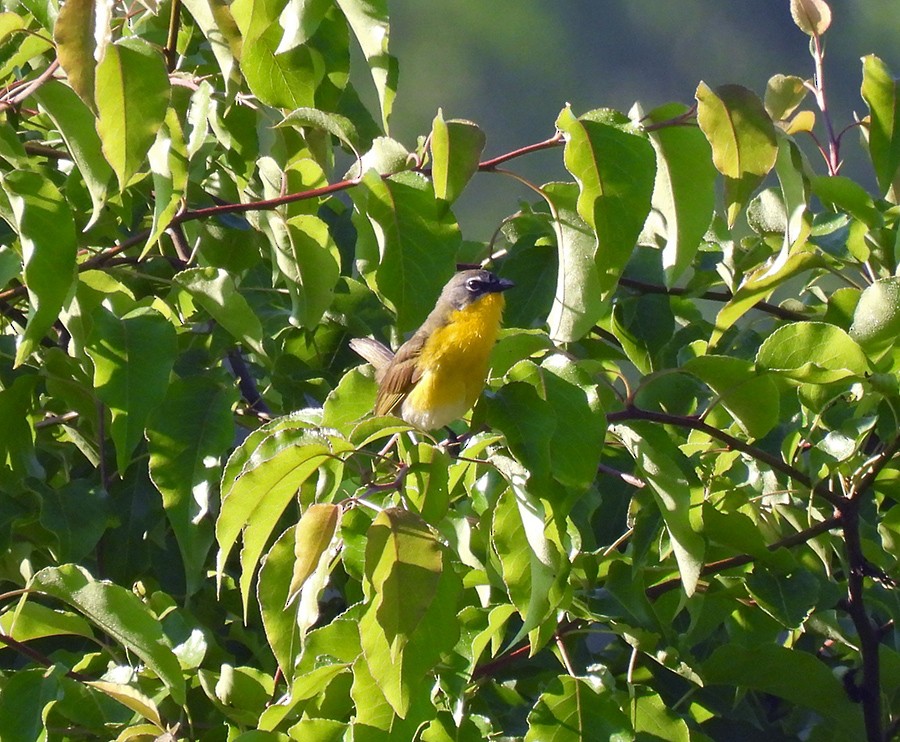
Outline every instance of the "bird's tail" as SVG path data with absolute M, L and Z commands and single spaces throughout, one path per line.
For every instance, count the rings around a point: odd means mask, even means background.
M 386 366 L 392 360 L 394 353 L 386 346 L 382 343 L 372 338 L 352 338 L 349 342 L 350 348 L 372 365 L 376 371 Z

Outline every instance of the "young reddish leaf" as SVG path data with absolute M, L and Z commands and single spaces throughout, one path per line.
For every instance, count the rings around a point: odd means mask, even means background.
M 796 25 L 805 33 L 810 36 L 820 36 L 829 28 L 831 21 L 831 10 L 825 0 L 791 0 L 790 7 L 792 17 Z

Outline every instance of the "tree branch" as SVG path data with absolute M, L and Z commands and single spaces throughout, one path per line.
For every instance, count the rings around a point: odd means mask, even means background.
M 733 293 L 726 291 L 707 291 L 696 295 L 687 289 L 675 287 L 670 288 L 623 277 L 619 279 L 619 285 L 627 287 L 646 294 L 658 294 L 676 296 L 687 296 L 722 302 L 727 302 L 733 299 Z M 807 320 L 808 316 L 802 313 L 785 309 L 781 307 L 761 300 L 752 306 L 755 309 L 789 321 L 802 321 Z
M 700 431 L 724 443 L 734 449 L 742 452 L 795 480 L 838 509 L 844 504 L 843 498 L 837 496 L 829 490 L 824 482 L 814 483 L 805 473 L 785 462 L 779 457 L 739 439 L 712 426 L 695 417 L 680 416 L 640 409 L 633 406 L 621 411 L 608 413 L 607 418 L 609 422 L 623 422 L 641 420 L 662 423 Z
M 841 516 L 833 516 L 808 528 L 793 534 L 767 546 L 768 551 L 775 551 L 780 548 L 788 548 L 802 544 L 821 534 L 841 526 Z M 713 575 L 724 571 L 751 563 L 756 559 L 752 556 L 747 554 L 741 554 L 704 565 L 699 573 L 703 576 Z M 674 578 L 649 587 L 645 591 L 645 595 L 652 600 L 681 585 L 681 578 Z

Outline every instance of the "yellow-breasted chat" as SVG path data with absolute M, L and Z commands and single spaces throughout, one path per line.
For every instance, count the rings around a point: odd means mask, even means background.
M 377 415 L 396 414 L 407 422 L 424 430 L 440 428 L 463 416 L 476 402 L 484 387 L 490 354 L 499 331 L 504 301 L 502 293 L 515 284 L 483 268 L 456 273 L 444 287 L 434 308 L 420 327 L 395 353 L 378 341 L 368 338 L 358 338 L 350 341 L 351 348 L 375 367 L 378 390 L 374 410 Z

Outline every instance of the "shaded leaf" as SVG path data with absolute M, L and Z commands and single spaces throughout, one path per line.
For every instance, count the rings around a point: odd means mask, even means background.
M 175 703 L 183 704 L 185 700 L 185 685 L 180 666 L 162 631 L 162 627 L 156 618 L 133 592 L 116 585 L 97 581 L 84 569 L 75 565 L 44 568 L 33 577 L 32 588 L 61 600 L 76 609 L 124 648 L 138 656 L 165 684 Z
M 75 276 L 76 246 L 76 234 L 71 209 L 53 183 L 36 172 L 18 170 L 5 174 L 2 183 L 11 207 L 21 242 L 24 266 L 23 276 L 30 302 L 27 325 L 16 352 L 16 365 L 22 364 L 35 349 L 58 317 L 61 309 L 72 287 Z
M 430 142 L 432 157 L 432 178 L 436 197 L 450 205 L 457 199 L 470 179 L 477 171 L 479 162 L 486 140 L 484 132 L 473 122 L 453 119 L 445 121 L 440 109 L 433 122 Z

